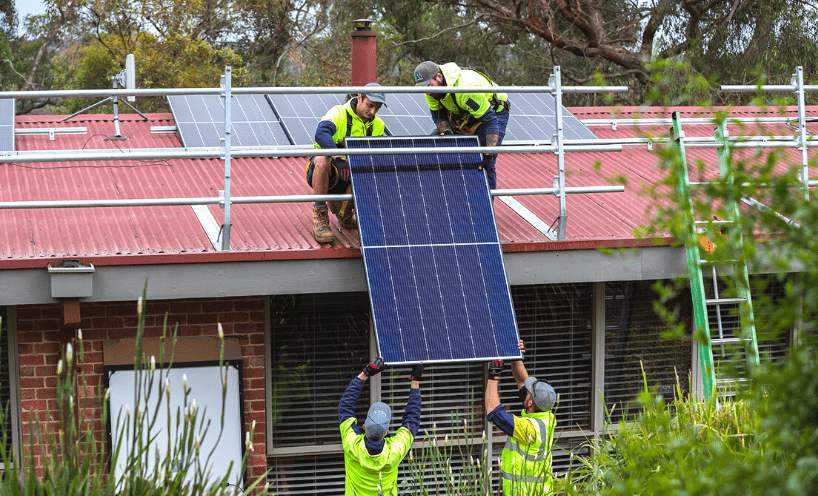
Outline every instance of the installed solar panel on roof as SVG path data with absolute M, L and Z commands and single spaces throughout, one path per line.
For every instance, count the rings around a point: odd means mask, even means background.
M 175 95 L 167 97 L 183 143 L 185 147 L 220 147 L 224 136 L 224 98 L 217 95 Z M 284 131 L 282 125 L 263 95 L 233 95 L 231 109 L 232 138 L 230 143 L 234 147 L 257 147 L 291 145 L 290 141 Z
M 520 142 L 549 141 L 556 132 L 555 109 L 556 101 L 552 95 L 545 93 L 521 93 L 517 94 L 508 94 L 511 108 L 504 142 Z M 390 94 L 387 98 L 388 108 L 382 108 L 378 114 L 385 123 L 389 134 L 393 136 L 420 136 L 429 135 L 435 128 L 424 95 L 414 94 Z M 593 132 L 589 129 L 567 109 L 562 107 L 564 139 L 597 139 Z
M 389 135 L 396 136 L 428 136 L 435 128 L 430 112 L 423 95 L 413 94 L 388 94 L 387 99 L 387 107 L 383 107 L 377 114 L 384 121 Z
M 545 93 L 515 93 L 509 94 L 510 110 L 510 117 L 504 142 L 518 141 L 523 142 L 550 140 L 557 133 L 555 117 L 556 101 L 552 95 Z M 597 139 L 593 132 L 563 106 L 562 110 L 564 138 L 569 140 L 586 139 L 593 140 Z
M 295 146 L 313 146 L 315 133 L 319 121 L 327 112 L 332 107 L 347 101 L 346 96 L 337 94 L 270 94 L 266 96 L 280 118 L 283 126 Z
M 15 112 L 15 103 L 14 99 L 0 99 L 0 151 L 14 151 L 15 147 L 15 133 L 14 128 L 15 124 L 14 120 Z
M 396 155 L 384 150 L 384 155 L 349 155 L 360 236 L 380 354 L 389 364 L 521 358 L 517 343 L 519 338 L 485 173 L 476 169 L 481 160 L 480 154 L 436 154 Z M 477 137 L 447 137 L 443 138 L 349 138 L 347 148 L 449 147 L 478 146 Z

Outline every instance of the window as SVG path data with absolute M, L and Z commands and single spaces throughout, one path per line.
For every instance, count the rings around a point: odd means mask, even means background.
M 318 483 L 323 494 L 343 494 L 344 480 L 344 465 L 338 423 L 338 402 L 351 379 L 360 372 L 369 359 L 369 301 L 366 293 L 337 293 L 276 296 L 271 299 L 271 354 L 272 378 L 270 411 L 272 430 L 269 483 L 271 492 L 279 494 L 316 494 Z M 361 393 L 356 414 L 359 420 L 365 419 L 369 404 L 369 380 Z
M 0 353 L 0 416 L 2 416 L 2 422 L 0 426 L 2 433 L 6 435 L 6 442 L 3 448 L 7 454 L 12 454 L 12 424 L 11 386 L 9 360 L 10 353 L 7 345 L 10 341 L 8 338 L 9 334 L 7 312 L 6 307 L 0 305 L 0 319 L 2 319 L 2 325 L 0 328 Z M 2 460 L 0 460 L 0 466 L 2 466 Z
M 604 395 L 605 406 L 614 422 L 623 418 L 623 414 L 630 409 L 632 414 L 635 399 L 644 386 L 642 371 L 643 366 L 650 391 L 661 394 L 666 398 L 671 398 L 678 380 L 684 394 L 690 389 L 688 379 L 692 361 L 692 344 L 690 340 L 667 339 L 660 336 L 669 326 L 654 310 L 653 305 L 658 296 L 652 288 L 655 281 L 640 281 L 635 282 L 610 282 L 605 284 L 605 322 L 606 330 L 605 345 L 606 349 Z M 689 291 L 666 303 L 667 309 L 674 312 L 685 325 L 688 336 L 692 325 L 692 304 Z
M 751 278 L 751 282 L 753 301 L 754 317 L 758 339 L 759 353 L 762 358 L 766 357 L 773 361 L 777 361 L 785 356 L 792 337 L 792 328 L 775 335 L 771 332 L 773 326 L 767 322 L 772 318 L 776 318 L 773 309 L 779 309 L 781 301 L 786 297 L 785 288 L 786 280 L 782 280 L 774 276 L 768 277 L 756 276 Z
M 770 319 L 776 318 L 775 314 L 780 302 L 785 296 L 785 281 L 779 280 L 777 276 L 756 275 L 750 278 L 751 291 L 758 349 L 761 359 L 778 360 L 784 357 L 792 335 L 791 328 L 774 336 L 773 329 L 780 327 L 770 324 Z M 742 343 L 719 345 L 713 347 L 714 362 L 718 371 L 732 374 L 736 377 L 746 377 L 746 354 Z M 722 305 L 721 320 L 722 335 L 726 338 L 738 337 L 741 330 L 741 324 L 739 314 L 739 304 Z M 713 338 L 718 338 L 719 317 L 714 307 L 709 307 L 708 312 L 710 331 Z M 715 293 L 712 283 L 712 278 L 705 278 L 706 297 L 712 298 Z M 719 296 L 723 298 L 730 296 L 723 281 L 719 280 Z M 738 387 L 741 381 L 726 383 Z
M 338 401 L 349 382 L 369 360 L 369 300 L 365 293 L 275 296 L 271 300 L 272 432 L 269 481 L 270 491 L 279 494 L 344 494 L 344 464 L 337 419 Z M 549 381 L 561 396 L 557 412 L 558 430 L 588 429 L 590 424 L 591 314 L 591 283 L 513 287 L 512 292 L 519 329 L 527 348 L 525 364 L 530 374 Z M 483 445 L 483 362 L 430 364 L 424 372 L 422 384 L 422 419 L 414 450 L 415 456 L 435 438 L 438 442 L 457 439 L 459 447 L 452 449 L 450 462 L 456 475 L 470 462 L 470 455 L 477 457 Z M 392 426 L 400 425 L 409 393 L 411 366 L 387 368 L 380 376 L 380 399 L 392 407 Z M 517 413 L 520 408 L 517 390 L 509 372 L 501 383 L 501 401 Z M 365 388 L 358 403 L 357 416 L 360 422 L 365 418 L 369 403 L 369 390 Z M 400 470 L 399 484 L 412 484 L 413 477 L 405 459 Z M 569 456 L 564 450 L 555 449 L 555 468 L 566 466 Z M 573 448 L 576 443 L 567 437 L 558 442 L 567 449 Z M 419 478 L 434 480 L 434 470 L 428 467 Z M 490 449 L 498 455 L 504 443 L 500 440 Z
M 525 365 L 529 375 L 548 381 L 559 395 L 559 404 L 555 411 L 557 422 L 556 431 L 586 429 L 590 427 L 591 371 L 591 318 L 592 284 L 560 284 L 554 285 L 520 286 L 511 287 L 519 331 L 526 346 Z M 501 381 L 500 390 L 501 402 L 517 414 L 521 407 L 516 386 L 513 381 Z

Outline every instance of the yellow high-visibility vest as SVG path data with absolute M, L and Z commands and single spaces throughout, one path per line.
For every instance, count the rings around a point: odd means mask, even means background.
M 501 466 L 502 484 L 505 496 L 542 496 L 551 494 L 552 486 L 552 476 L 551 472 L 553 440 L 556 421 L 552 411 L 533 413 L 522 412 L 521 417 L 515 416 L 515 431 L 513 436 L 509 436 L 501 456 Z
M 402 427 L 398 429 L 395 435 L 385 438 L 382 453 L 373 456 L 369 454 L 365 445 L 365 436 L 356 434 L 351 425 L 358 421 L 354 417 L 346 420 L 340 425 L 344 455 L 346 475 L 345 480 L 345 496 L 378 496 L 379 485 L 384 496 L 397 496 L 397 478 L 399 465 L 410 449 L 414 438 L 408 428 Z

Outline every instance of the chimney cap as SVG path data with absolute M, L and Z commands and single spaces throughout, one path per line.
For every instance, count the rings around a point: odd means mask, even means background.
M 371 31 L 371 24 L 373 21 L 369 19 L 358 19 L 353 21 L 356 31 Z

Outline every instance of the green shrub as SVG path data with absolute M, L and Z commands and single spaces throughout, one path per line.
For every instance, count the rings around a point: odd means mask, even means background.
M 592 454 L 589 459 L 581 459 L 579 467 L 558 478 L 557 490 L 572 495 L 763 495 L 782 495 L 801 496 L 814 495 L 818 482 L 818 364 L 814 342 L 792 350 L 788 357 L 778 362 L 763 364 L 752 377 L 750 389 L 752 395 L 742 399 L 702 402 L 693 396 L 683 397 L 678 385 L 672 402 L 668 404 L 645 388 L 639 398 L 641 410 L 635 419 L 619 421 L 616 430 L 608 423 L 605 438 L 598 443 L 589 442 Z

